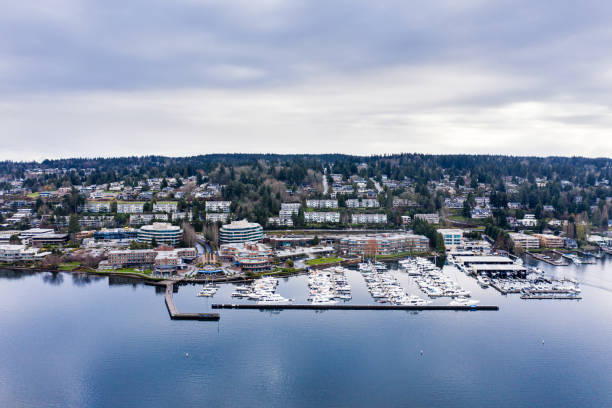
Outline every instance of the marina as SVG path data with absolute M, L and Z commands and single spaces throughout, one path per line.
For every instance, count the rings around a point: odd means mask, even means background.
M 607 392 L 611 366 L 605 351 L 612 339 L 604 323 L 610 321 L 609 300 L 610 278 L 608 258 L 597 264 L 559 268 L 527 259 L 526 268 L 542 268 L 542 284 L 565 280 L 561 285 L 579 284 L 581 301 L 561 300 L 557 294 L 536 293 L 524 300 L 520 291 L 514 296 L 502 296 L 491 285 L 502 285 L 495 277 L 488 288 L 483 288 L 475 277 L 447 264 L 442 271 L 480 302 L 476 307 L 450 307 L 451 297 L 428 298 L 413 280 L 418 272 L 401 268 L 399 262 L 375 273 L 392 275 L 405 291 L 433 302 L 419 307 L 376 303 L 361 272 L 356 267 L 343 271 L 352 299 L 331 305 L 314 305 L 307 300 L 310 295 L 309 274 L 277 279 L 275 293 L 296 300 L 290 304 L 257 304 L 257 300 L 230 296 L 240 287 L 250 288 L 253 281 L 219 284 L 214 296 L 198 297 L 202 284 L 169 281 L 155 288 L 127 279 L 44 273 L 18 279 L 2 279 L 0 289 L 3 299 L 2 327 L 14 335 L 0 340 L 4 366 L 14 377 L 58 384 L 52 391 L 39 389 L 23 398 L 39 407 L 47 399 L 66 405 L 112 406 L 112 391 L 152 386 L 148 395 L 165 405 L 189 405 L 194 399 L 174 391 L 177 383 L 207 404 L 217 406 L 219 390 L 231 391 L 236 404 L 250 401 L 278 379 L 274 374 L 281 362 L 290 390 L 280 395 L 266 393 L 255 401 L 262 406 L 271 398 L 276 406 L 291 406 L 298 383 L 310 382 L 323 396 L 308 400 L 313 404 L 332 401 L 336 406 L 378 403 L 369 396 L 381 387 L 376 379 L 388 372 L 387 403 L 400 406 L 409 391 L 423 406 L 523 406 L 514 389 L 527 390 L 531 406 L 572 405 L 608 406 Z M 80 362 L 107 368 L 93 378 L 66 359 L 55 359 L 52 368 L 17 356 L 29 355 L 36 361 L 43 361 L 49 353 L 61 356 L 76 353 Z M 93 384 L 85 400 L 73 405 L 58 391 L 66 381 L 79 385 L 84 377 Z M 199 324 L 196 314 L 184 314 L 195 321 L 179 321 L 182 310 L 221 314 L 218 324 Z M 349 367 L 331 385 L 326 375 L 311 377 L 303 371 L 305 363 L 321 374 L 340 366 Z M 27 308 L 37 323 L 27 329 L 13 316 L 15 311 Z M 468 371 L 473 375 L 456 374 L 442 391 L 438 385 L 441 373 Z M 595 353 L 605 357 L 595 359 L 588 371 L 574 369 Z M 166 373 L 164 378 L 124 375 L 133 371 Z M 244 385 L 237 391 L 227 385 L 226 378 L 233 375 Z M 79 331 L 64 332 L 66 319 L 79 322 Z M 104 315 L 119 304 L 130 313 Z M 555 373 L 575 370 L 573 378 L 555 377 Z M 495 395 L 485 392 L 493 384 L 504 384 Z M 544 392 L 551 387 L 561 387 L 559 396 Z M 139 405 L 141 396 L 126 399 L 129 405 Z M 167 297 L 175 318 L 161 304 Z M 58 369 L 66 373 L 60 382 L 54 377 Z M 504 361 L 503 374 L 499 368 L 494 361 Z M 563 325 L 550 315 L 563 316 Z M 93 312 L 101 319 L 87 319 Z M 42 332 L 47 340 L 41 349 Z M 574 353 L 566 353 L 570 344 Z
M 235 304 L 213 304 L 212 309 L 250 309 L 273 310 L 381 310 L 415 310 L 419 311 L 424 310 L 470 311 L 476 311 L 480 310 L 495 311 L 499 310 L 499 306 L 493 306 L 475 305 L 471 306 L 453 305 L 365 305 L 347 304 L 343 305 L 333 304 L 326 305 L 306 304 L 270 305 Z

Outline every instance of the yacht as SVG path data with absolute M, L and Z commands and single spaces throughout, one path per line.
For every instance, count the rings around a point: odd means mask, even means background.
M 449 303 L 449 306 L 476 306 L 479 302 L 479 300 L 477 300 L 469 298 L 461 297 L 457 297 Z

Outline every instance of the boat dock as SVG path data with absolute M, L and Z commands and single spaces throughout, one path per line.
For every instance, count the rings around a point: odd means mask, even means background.
M 488 306 L 484 305 L 466 306 L 432 305 L 415 306 L 411 305 L 353 305 L 349 304 L 339 305 L 324 305 L 302 304 L 269 304 L 265 305 L 249 304 L 213 304 L 212 309 L 247 309 L 270 310 L 283 310 L 287 309 L 296 310 L 406 310 L 411 311 L 438 310 L 461 311 L 495 311 L 499 310 L 499 306 Z
M 193 320 L 212 321 L 216 321 L 220 319 L 220 315 L 217 313 L 180 313 L 176 307 L 173 300 L 173 286 L 175 282 L 171 281 L 164 281 L 160 284 L 165 284 L 166 288 L 165 293 L 165 301 L 171 320 Z
M 527 251 L 526 254 L 530 255 L 531 256 L 537 260 L 542 261 L 555 266 L 567 266 L 570 264 L 569 263 L 554 259 L 551 257 L 547 256 L 537 253 Z

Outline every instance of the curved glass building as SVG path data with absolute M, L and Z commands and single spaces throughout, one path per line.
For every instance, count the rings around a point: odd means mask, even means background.
M 140 228 L 138 232 L 138 242 L 145 242 L 150 244 L 153 238 L 159 244 L 165 244 L 175 246 L 181 240 L 182 234 L 182 230 L 180 227 L 167 223 L 154 223 L 151 225 L 147 225 Z
M 235 221 L 229 224 L 224 225 L 220 228 L 219 235 L 220 241 L 223 243 L 234 243 L 255 242 L 263 240 L 263 229 L 261 225 L 257 223 L 251 223 L 244 219 L 239 221 Z

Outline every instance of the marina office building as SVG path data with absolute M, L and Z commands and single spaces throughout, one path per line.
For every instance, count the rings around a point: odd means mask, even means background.
M 438 229 L 437 232 L 441 234 L 443 238 L 444 242 L 446 248 L 452 248 L 460 246 L 463 244 L 463 230 L 459 229 Z

